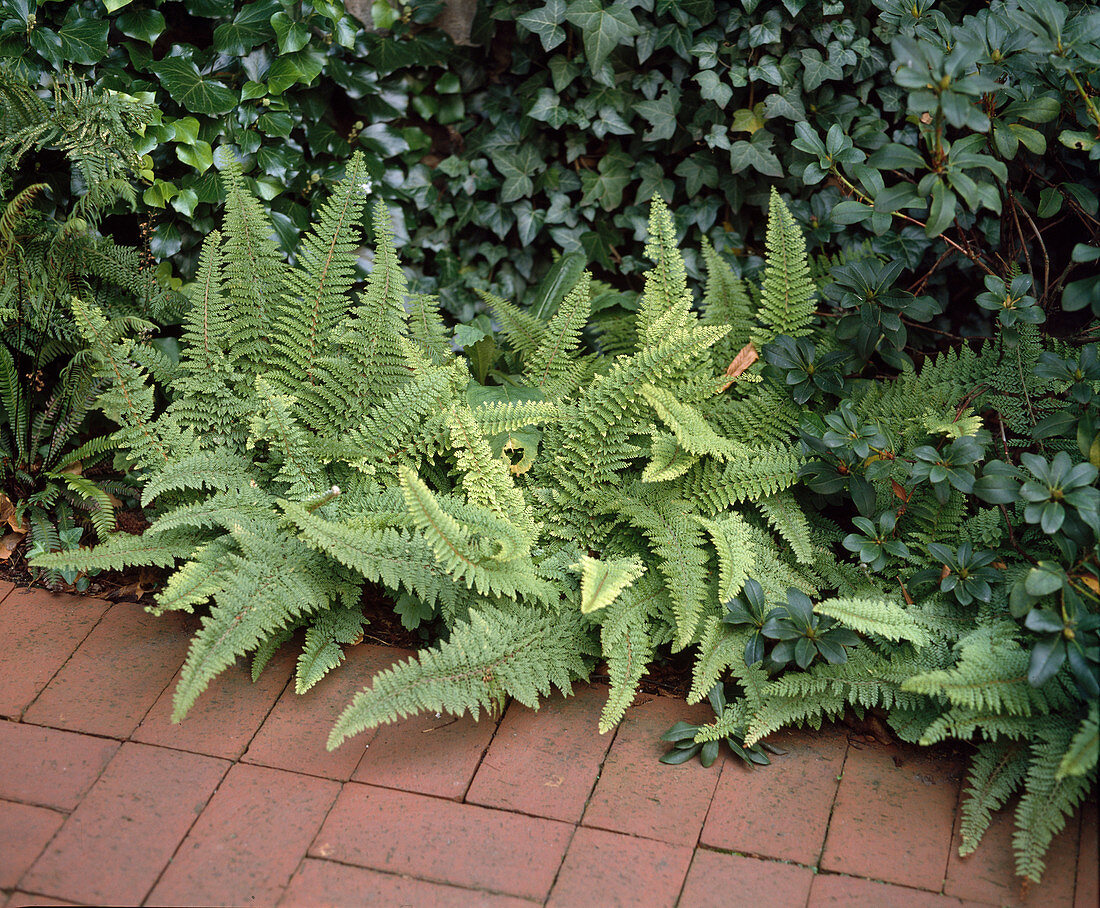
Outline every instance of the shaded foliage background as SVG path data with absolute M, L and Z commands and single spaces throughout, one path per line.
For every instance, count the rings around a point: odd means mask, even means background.
M 71 64 L 114 90 L 150 94 L 164 114 L 143 142 L 152 164 L 143 201 L 152 216 L 151 249 L 187 276 L 219 195 L 212 149 L 223 143 L 236 147 L 254 189 L 272 210 L 282 247 L 292 249 L 318 191 L 332 185 L 352 148 L 362 148 L 378 193 L 399 208 L 395 229 L 420 288 L 439 292 L 446 308 L 463 321 L 480 311 L 478 288 L 519 299 L 559 251 L 582 253 L 601 274 L 639 274 L 646 205 L 655 194 L 669 201 L 690 248 L 705 235 L 720 253 L 754 270 L 769 186 L 779 185 L 818 252 L 859 251 L 902 266 L 891 280 L 937 301 L 903 317 L 924 321 L 954 300 L 964 304 L 948 321 L 958 329 L 981 331 L 971 301 L 989 271 L 1007 280 L 1014 261 L 1040 283 L 1032 294 L 1045 307 L 1089 265 L 1071 260 L 1074 244 L 1096 234 L 1100 17 L 1085 4 L 1032 0 L 1006 3 L 864 0 L 848 4 L 799 0 L 520 0 L 479 3 L 469 45 L 459 48 L 435 25 L 444 3 L 379 0 L 365 28 L 337 1 L 146 0 L 62 3 L 4 0 L 0 4 L 0 51 L 41 76 Z M 864 300 L 886 282 L 855 288 Z M 1000 251 L 988 261 L 976 250 L 990 244 Z M 693 278 L 702 272 L 697 255 L 686 262 Z

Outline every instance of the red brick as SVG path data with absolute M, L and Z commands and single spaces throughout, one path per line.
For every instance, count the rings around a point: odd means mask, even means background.
M 68 811 L 73 809 L 115 754 L 119 745 L 114 741 L 13 722 L 0 721 L 0 793 L 0 797 Z
M 375 732 L 352 777 L 354 781 L 458 800 L 463 798 L 496 729 L 496 720 L 483 714 L 478 722 L 467 714 L 457 720 L 454 716 L 424 713 L 381 727 Z
M 358 908 L 362 906 L 429 906 L 439 908 L 531 908 L 532 902 L 513 897 L 454 887 L 368 869 L 307 858 L 292 880 L 279 904 L 283 908 Z
M 229 764 L 214 758 L 133 743 L 125 744 L 20 884 L 27 890 L 83 903 L 138 904 L 144 899 L 222 778 Z
M 0 636 L 5 642 L 0 654 L 0 717 L 19 717 L 61 668 L 111 604 L 100 600 L 48 593 L 42 590 L 17 590 L 3 597 L 0 603 Z
M 1098 827 L 1100 820 L 1095 790 L 1091 798 L 1082 808 L 1080 822 L 1080 834 L 1074 904 L 1075 908 L 1093 908 L 1100 903 L 1100 844 L 1098 844 Z
M 302 859 L 339 791 L 339 782 L 257 766 L 238 764 L 231 769 L 183 842 L 145 904 L 152 905 L 215 905 L 274 904 Z
M 784 731 L 770 736 L 769 741 L 788 752 L 782 755 L 770 755 L 771 765 L 750 767 L 739 759 L 731 757 L 724 762 L 716 792 L 699 841 L 707 846 L 815 866 L 820 858 L 847 747 L 847 735 L 841 730 L 826 726 L 820 730 Z
M 958 790 L 958 767 L 939 755 L 910 748 L 852 746 L 848 753 L 827 836 L 821 865 L 822 869 L 877 879 L 937 892 L 942 889 L 947 868 Z
M 230 759 L 239 759 L 283 691 L 295 668 L 295 653 L 284 647 L 271 661 L 254 684 L 251 679 L 251 660 L 243 657 L 213 680 L 179 724 L 171 723 L 172 704 L 179 673 L 164 691 L 132 736 L 132 740 Z
M 188 644 L 188 628 L 194 624 L 184 615 L 174 613 L 160 617 L 152 616 L 135 603 L 119 603 L 112 607 L 23 716 L 27 722 L 119 738 L 128 738 L 158 698 L 184 660 Z
M 919 889 L 915 889 L 854 877 L 829 874 L 819 874 L 813 879 L 807 908 L 824 908 L 828 906 L 887 906 L 893 908 L 976 908 L 982 903 L 965 902 L 956 898 Z
M 663 697 L 643 701 L 629 709 L 620 725 L 583 818 L 584 825 L 692 846 L 696 844 L 719 777 L 716 765 L 705 769 L 697 760 L 676 766 L 659 763 L 659 757 L 669 748 L 659 737 L 677 721 L 706 722 L 714 717 L 708 705 L 690 707 L 677 698 Z
M 327 751 L 326 743 L 335 721 L 357 692 L 368 685 L 374 674 L 394 661 L 394 649 L 364 644 L 347 648 L 345 661 L 303 695 L 296 695 L 293 680 L 287 687 L 252 740 L 243 758 L 247 762 L 346 781 L 355 769 L 374 733 L 365 733 L 345 742 L 334 752 Z
M 628 905 L 671 906 L 675 904 L 688 871 L 692 856 L 692 848 L 600 830 L 577 828 L 548 901 L 550 906 L 577 906 L 593 904 L 596 900 L 602 906 Z
M 510 705 L 466 796 L 468 802 L 576 823 L 581 818 L 613 736 L 598 734 L 599 716 L 607 696 L 607 688 L 579 684 L 573 697 L 550 699 L 537 712 L 515 702 Z
M 47 845 L 64 821 L 64 815 L 44 808 L 0 800 L 0 889 L 10 889 L 15 887 L 23 875 Z
M 976 851 L 962 859 L 957 852 L 960 840 L 956 829 L 949 859 L 947 878 L 943 891 L 948 895 L 1002 906 L 1033 905 L 1043 904 L 1043 908 L 1069 908 L 1073 905 L 1075 868 L 1077 854 L 1078 818 L 1073 816 L 1061 834 L 1054 839 L 1046 858 L 1047 867 L 1040 885 L 1029 885 L 1025 894 L 1022 879 L 1015 875 L 1015 858 L 1012 846 L 1012 838 L 1015 831 L 1014 815 L 1016 804 L 1015 800 L 1004 809 L 995 813 Z
M 729 908 L 732 904 L 757 906 L 763 908 L 805 905 L 814 876 L 810 868 L 790 864 L 733 855 L 700 849 L 696 851 L 680 900 L 681 904 L 695 908 Z
M 435 798 L 349 782 L 343 789 L 309 852 L 313 856 L 434 881 L 536 899 L 543 899 L 551 888 L 574 827 L 567 824 Z

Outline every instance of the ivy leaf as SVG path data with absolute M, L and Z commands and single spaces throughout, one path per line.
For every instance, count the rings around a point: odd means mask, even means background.
M 689 197 L 697 195 L 703 186 L 714 187 L 718 185 L 718 169 L 714 164 L 705 160 L 698 154 L 681 161 L 674 173 L 685 180 L 685 189 Z
M 96 63 L 108 55 L 107 37 L 109 24 L 105 19 L 77 19 L 66 23 L 57 31 L 61 42 L 61 48 L 67 62 L 87 65 Z
M 567 8 L 566 19 L 581 29 L 589 68 L 594 71 L 600 67 L 615 48 L 641 31 L 632 12 L 623 0 L 618 0 L 605 9 L 598 0 L 574 0 Z
M 751 108 L 743 108 L 734 112 L 730 127 L 731 131 L 739 132 L 747 132 L 751 135 L 765 126 L 766 122 L 764 102 L 759 102 Z
M 214 50 L 238 57 L 248 53 L 255 47 L 268 41 L 274 34 L 271 22 L 273 15 L 281 9 L 277 0 L 260 0 L 243 6 L 231 22 L 221 24 L 214 30 L 213 39 Z
M 222 83 L 202 74 L 190 58 L 177 56 L 166 58 L 154 65 L 153 70 L 172 99 L 190 112 L 211 116 L 220 116 L 237 107 L 238 95 Z
M 530 118 L 544 122 L 553 128 L 559 128 L 569 122 L 570 115 L 568 110 L 559 104 L 559 95 L 550 87 L 545 87 L 540 90 L 527 114 Z
M 494 150 L 491 154 L 494 165 L 504 178 L 501 187 L 501 201 L 506 204 L 532 195 L 534 191 L 533 177 L 543 170 L 545 165 L 535 148 L 527 143 L 514 150 L 502 149 Z
M 700 94 L 703 99 L 713 101 L 723 110 L 733 97 L 733 89 L 721 80 L 718 74 L 712 70 L 706 70 L 693 77 L 700 87 Z
M 818 88 L 825 80 L 840 80 L 843 76 L 842 67 L 831 59 L 825 60 L 817 49 L 811 48 L 803 51 L 801 55 L 804 88 L 808 91 L 812 91 Z
M 769 149 L 775 137 L 764 131 L 755 132 L 751 141 L 742 140 L 732 144 L 730 150 L 730 164 L 731 172 L 736 174 L 750 167 L 762 174 L 779 178 L 783 177 L 783 170 L 778 158 Z
M 146 9 L 124 13 L 115 20 L 115 25 L 124 36 L 152 45 L 164 30 L 166 25 L 164 15 L 157 10 L 150 10 Z
M 676 116 L 680 94 L 679 88 L 672 87 L 657 98 L 650 100 L 640 100 L 634 104 L 634 110 L 650 124 L 650 128 L 643 137 L 645 141 L 666 141 L 674 137 L 678 124 Z
M 410 150 L 410 145 L 403 135 L 395 128 L 389 124 L 375 123 L 363 129 L 359 134 L 359 142 L 365 147 L 377 152 L 384 157 L 395 157 Z
M 596 200 L 605 211 L 613 211 L 621 206 L 623 192 L 633 179 L 632 174 L 633 158 L 621 151 L 607 153 L 601 158 L 597 167 L 597 172 L 587 171 L 582 174 L 582 185 L 584 192 L 581 202 L 582 206 Z
M 62 65 L 64 58 L 61 38 L 55 31 L 46 27 L 36 27 L 30 33 L 28 40 L 32 47 L 44 58 L 58 68 Z
M 279 94 L 294 85 L 299 83 L 308 85 L 319 75 L 324 66 L 325 54 L 316 48 L 310 47 L 293 54 L 280 55 L 272 64 L 267 74 L 267 83 L 271 94 Z
M 517 232 L 522 245 L 529 246 L 536 239 L 546 220 L 546 212 L 541 209 L 535 209 L 529 200 L 524 199 L 515 206 Z
M 943 181 L 937 181 L 932 187 L 932 198 L 929 216 L 926 226 L 926 236 L 931 237 L 939 236 L 954 220 L 956 212 L 956 195 Z
M 532 11 L 518 17 L 516 21 L 533 33 L 540 37 L 544 50 L 549 51 L 561 44 L 566 38 L 565 30 L 562 26 L 566 13 L 566 0 L 549 0 L 544 7 Z
M 275 32 L 279 47 L 280 55 L 297 52 L 303 49 L 309 42 L 309 32 L 304 23 L 292 20 L 285 11 L 280 11 L 271 16 L 270 23 Z
M 176 145 L 176 154 L 180 161 L 194 168 L 200 175 L 213 165 L 213 156 L 211 146 L 208 142 L 197 140 L 191 145 Z

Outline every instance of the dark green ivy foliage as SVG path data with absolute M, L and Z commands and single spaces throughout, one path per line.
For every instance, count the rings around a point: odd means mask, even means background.
M 224 200 L 213 152 L 221 145 L 231 146 L 242 163 L 250 189 L 262 199 L 284 250 L 293 250 L 311 221 L 311 214 L 343 172 L 344 162 L 353 149 L 363 150 L 366 170 L 381 187 L 401 184 L 403 172 L 431 146 L 429 134 L 408 120 L 411 102 L 423 95 L 437 104 L 431 124 L 443 130 L 464 111 L 456 77 L 437 69 L 452 48 L 446 34 L 426 26 L 440 11 L 437 1 L 406 3 L 385 33 L 365 28 L 345 10 L 342 0 L 303 2 L 273 0 L 67 0 L 63 2 L 0 0 L 0 58 L 9 58 L 33 84 L 71 68 L 98 87 L 128 94 L 152 110 L 151 121 L 136 144 L 145 159 L 143 205 L 157 213 L 148 242 L 157 258 L 171 258 L 184 276 L 194 276 L 201 239 L 217 225 L 216 211 Z
M 801 0 L 498 0 L 480 3 L 470 46 L 455 51 L 433 23 L 439 0 L 376 1 L 364 27 L 339 0 L 115 0 L 36 4 L 36 0 L 0 0 L 0 55 L 15 56 L 33 77 L 72 65 L 108 88 L 135 93 L 164 112 L 141 143 L 151 158 L 144 204 L 157 210 L 151 247 L 189 277 L 221 196 L 212 150 L 231 145 L 274 222 L 282 249 L 290 251 L 353 148 L 361 149 L 377 190 L 395 212 L 395 234 L 417 278 L 413 289 L 432 289 L 465 322 L 480 308 L 474 289 L 522 299 L 558 250 L 582 255 L 601 276 L 629 274 L 639 290 L 649 200 L 665 197 L 692 249 L 684 254 L 689 277 L 703 277 L 702 238 L 750 273 L 759 265 L 770 184 L 781 188 L 814 251 L 868 249 L 898 268 L 838 274 L 830 301 L 850 314 L 846 327 L 869 357 L 877 345 L 897 359 L 911 332 L 948 305 L 948 328 L 970 320 L 976 286 L 1000 266 L 980 250 L 1002 243 L 1034 281 L 1028 294 L 1042 304 L 1067 294 L 1067 308 L 1086 309 L 1098 291 L 1087 270 L 1096 259 L 1098 119 L 1100 16 L 1086 0 L 808 2 Z M 929 294 L 899 310 L 887 291 L 899 279 Z
M 113 451 L 108 437 L 87 437 L 86 419 L 102 386 L 86 356 L 88 343 L 76 328 L 71 304 L 76 295 L 106 312 L 105 329 L 113 336 L 153 329 L 147 319 L 172 320 L 174 295 L 161 286 L 136 249 L 117 245 L 97 231 L 104 212 L 117 202 L 134 203 L 133 175 L 140 163 L 130 137 L 153 118 L 149 108 L 67 77 L 58 81 L 44 99 L 0 62 L 0 491 L 14 507 L 13 521 L 27 532 L 29 556 L 78 545 L 90 528 L 101 539 L 114 529 L 116 496 L 132 496 L 135 490 L 111 477 L 86 474 Z M 47 201 L 54 189 L 47 177 L 79 188 L 70 210 L 61 212 Z M 52 155 L 62 155 L 66 166 L 42 165 Z M 67 583 L 77 579 L 74 572 L 63 573 Z M 63 579 L 49 571 L 43 580 Z

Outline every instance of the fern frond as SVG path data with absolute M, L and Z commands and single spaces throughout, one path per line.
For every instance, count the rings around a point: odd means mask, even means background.
M 908 641 L 922 647 L 931 642 L 926 631 L 898 603 L 883 599 L 870 599 L 849 597 L 823 600 L 814 605 L 814 612 L 833 618 L 860 634 L 880 637 L 893 641 Z
M 276 247 L 273 228 L 262 207 L 249 190 L 237 163 L 227 159 L 220 175 L 227 196 L 223 228 L 224 240 L 223 251 L 226 264 L 223 290 L 232 312 L 225 348 L 232 353 L 234 367 L 249 376 L 259 374 L 268 360 L 268 349 L 265 342 L 271 325 L 272 312 L 285 291 L 290 268 Z M 218 153 L 229 155 L 220 149 Z
M 676 624 L 674 650 L 683 649 L 694 640 L 708 594 L 706 579 L 707 553 L 702 544 L 702 530 L 688 514 L 684 503 L 662 499 L 651 501 L 625 497 L 612 508 L 642 531 L 649 540 L 673 604 Z
M 649 461 L 644 469 L 641 477 L 643 482 L 654 483 L 675 479 L 684 473 L 700 460 L 699 456 L 688 452 L 681 446 L 674 435 L 666 433 L 654 433 L 652 440 Z
M 902 689 L 931 696 L 944 696 L 954 705 L 970 710 L 1026 716 L 1050 712 L 1069 704 L 1057 677 L 1040 687 L 1032 687 L 1027 679 L 1030 654 L 1014 637 L 1002 636 L 994 637 L 995 631 L 980 629 L 959 644 L 957 662 L 953 668 L 919 674 L 905 682 Z M 1006 633 L 1015 633 L 1014 624 Z
M 1052 729 L 1049 740 L 1040 740 L 1033 743 L 1030 765 L 1024 785 L 1024 792 L 1015 815 L 1016 829 L 1013 838 L 1017 875 L 1026 877 L 1036 883 L 1040 882 L 1045 865 L 1044 857 L 1053 839 L 1064 827 L 1067 821 L 1095 784 L 1097 774 L 1095 768 L 1084 774 L 1057 778 L 1057 769 L 1061 755 L 1066 751 L 1072 731 L 1071 727 L 1063 724 Z
M 587 322 L 590 311 L 589 301 L 591 278 L 589 272 L 584 272 L 576 285 L 566 296 L 547 326 L 543 340 L 531 354 L 525 364 L 525 373 L 531 384 L 540 389 L 551 400 L 561 399 L 575 391 L 584 372 L 584 365 L 576 356 L 582 329 Z
M 440 365 L 452 357 L 452 352 L 447 331 L 441 315 L 438 299 L 432 295 L 419 293 L 410 295 L 408 305 L 408 321 L 411 341 L 417 344 L 430 363 Z
M 334 607 L 316 616 L 306 632 L 304 646 L 297 663 L 295 692 L 300 695 L 309 690 L 331 670 L 341 664 L 344 659 L 343 645 L 351 645 L 361 638 L 361 630 L 366 620 L 359 607 Z
M 740 594 L 757 554 L 747 525 L 740 515 L 734 512 L 727 512 L 713 520 L 697 517 L 693 518 L 710 534 L 718 559 L 718 574 L 717 599 L 722 604 Z
M 204 604 L 212 597 L 220 593 L 229 578 L 228 559 L 232 552 L 232 545 L 223 537 L 196 548 L 187 562 L 169 578 L 165 585 L 155 596 L 156 605 L 148 608 L 151 614 L 159 615 L 166 611 L 192 611 L 197 606 Z
M 561 417 L 561 411 L 558 405 L 550 401 L 519 400 L 515 401 L 493 401 L 473 407 L 472 413 L 479 429 L 487 438 L 500 434 L 516 432 L 529 426 L 540 425 L 555 422 Z
M 355 393 L 359 400 L 370 401 L 389 396 L 409 379 L 409 371 L 404 357 L 400 354 L 397 339 L 407 333 L 407 317 L 405 306 L 408 286 L 394 247 L 392 227 L 388 211 L 382 202 L 377 202 L 373 214 L 375 253 L 372 268 L 354 313 L 345 344 L 358 377 Z M 332 380 L 339 384 L 346 384 L 346 379 L 337 374 Z
M 224 451 L 201 451 L 173 461 L 147 482 L 142 493 L 141 503 L 143 508 L 165 493 L 174 491 L 206 489 L 220 491 L 245 491 L 253 481 L 252 464 L 240 456 Z
M 268 378 L 283 387 L 292 389 L 303 383 L 312 384 L 318 358 L 330 341 L 330 336 L 346 314 L 348 293 L 355 280 L 355 268 L 360 241 L 359 227 L 366 202 L 367 177 L 362 153 L 357 151 L 348 162 L 345 175 L 321 208 L 313 229 L 305 235 L 298 249 L 298 264 L 289 272 L 286 291 L 273 308 L 272 353 Z
M 537 532 L 531 519 L 529 509 L 504 460 L 494 457 L 488 442 L 479 430 L 473 414 L 469 407 L 461 405 L 453 409 L 448 422 L 453 449 L 460 474 L 460 485 L 471 505 L 485 508 L 503 522 L 513 526 L 528 539 L 522 554 L 526 554 Z
M 513 349 L 520 353 L 525 358 L 533 355 L 537 349 L 545 343 L 548 332 L 548 325 L 525 310 L 499 297 L 479 291 L 479 294 L 489 308 L 494 318 L 501 325 L 500 329 Z
M 783 491 L 757 500 L 755 504 L 769 523 L 789 545 L 798 563 L 811 564 L 815 559 L 810 536 L 810 529 L 804 512 L 790 491 Z
M 601 560 L 585 555 L 575 567 L 581 574 L 581 596 L 580 609 L 582 614 L 588 614 L 611 605 L 617 597 L 645 572 L 645 566 L 637 556 Z
M 600 622 L 600 647 L 607 664 L 610 687 L 608 698 L 601 713 L 599 728 L 601 734 L 611 730 L 622 718 L 626 710 L 634 701 L 640 681 L 652 660 L 657 642 L 652 632 L 653 619 L 668 606 L 668 598 L 662 582 L 651 574 L 645 574 L 623 591 L 620 596 L 604 610 L 594 613 L 593 617 Z
M 457 605 L 458 592 L 454 580 L 438 564 L 431 546 L 424 537 L 411 535 L 393 528 L 367 528 L 329 521 L 310 512 L 299 503 L 279 502 L 287 516 L 301 532 L 303 541 L 360 574 L 370 582 L 379 582 L 394 590 L 403 587 L 431 607 L 440 601 L 446 610 L 453 611 Z
M 751 338 L 758 349 L 781 334 L 796 337 L 808 334 L 813 319 L 816 290 L 810 276 L 804 238 L 784 202 L 773 186 L 771 193 L 766 240 L 767 256 L 757 315 L 760 325 Z
M 580 654 L 586 649 L 579 613 L 527 613 L 519 615 L 487 607 L 471 613 L 468 621 L 457 623 L 448 640 L 375 676 L 370 688 L 358 693 L 336 722 L 328 741 L 330 751 L 354 734 L 424 711 L 446 712 L 459 717 L 468 711 L 476 720 L 482 710 L 494 715 L 502 709 L 506 695 L 529 707 L 537 708 L 539 697 L 549 695 L 555 686 L 567 696 L 575 679 L 587 677 L 587 669 Z
M 330 585 L 318 582 L 330 569 L 323 559 L 291 544 L 294 540 L 285 538 L 265 545 L 267 560 L 232 555 L 226 566 L 227 574 L 214 606 L 193 639 L 174 694 L 172 721 L 180 721 L 212 679 L 236 660 L 239 654 L 253 650 L 274 631 L 281 629 L 289 619 L 319 611 L 328 606 Z
M 686 285 L 686 273 L 684 263 L 676 242 L 676 231 L 666 204 L 656 195 L 651 204 L 646 256 L 656 264 L 646 274 L 641 306 L 638 312 L 636 324 L 640 347 L 655 345 L 666 335 L 684 329 L 692 319 L 692 296 Z
M 698 655 L 693 670 L 692 686 L 687 698 L 688 704 L 702 701 L 729 668 L 736 665 L 744 666 L 745 647 L 750 634 L 747 630 L 733 628 L 720 622 L 715 616 L 706 620 L 700 642 Z
M 674 434 L 679 445 L 690 454 L 711 456 L 723 460 L 746 455 L 749 450 L 744 446 L 721 437 L 713 430 L 700 412 L 689 404 L 682 402 L 671 391 L 646 384 L 642 386 L 642 394 L 654 409 L 658 416 Z
M 704 238 L 702 248 L 706 271 L 706 282 L 702 302 L 702 323 L 708 325 L 720 325 L 729 326 L 729 332 L 725 338 L 715 349 L 714 368 L 718 371 L 723 370 L 733 358 L 749 341 L 754 327 L 751 304 L 743 282 L 717 253 L 710 242 Z
M 1098 701 L 1094 700 L 1088 706 L 1088 712 L 1081 722 L 1068 748 L 1062 757 L 1056 773 L 1056 780 L 1060 781 L 1067 776 L 1079 776 L 1095 770 L 1098 758 L 1098 742 L 1100 742 L 1100 709 L 1098 709 Z
M 189 557 L 195 548 L 194 534 L 184 529 L 151 536 L 135 536 L 125 533 L 117 533 L 95 547 L 71 551 L 57 551 L 35 557 L 35 565 L 48 569 L 58 570 L 99 571 L 118 571 L 130 566 L 147 565 L 162 567 L 172 567 L 177 560 Z
M 1027 772 L 1029 757 L 1027 745 L 1018 741 L 1001 739 L 980 743 L 971 759 L 967 777 L 967 785 L 961 805 L 960 840 L 959 855 L 964 857 L 975 850 L 989 825 L 993 813 L 1001 809 L 1021 785 Z
M 677 494 L 684 499 L 695 502 L 700 512 L 714 514 L 742 501 L 773 495 L 796 484 L 803 458 L 792 450 L 775 447 L 751 450 L 747 456 L 734 458 L 724 464 L 711 459 L 705 459 L 688 470 L 675 484 Z

